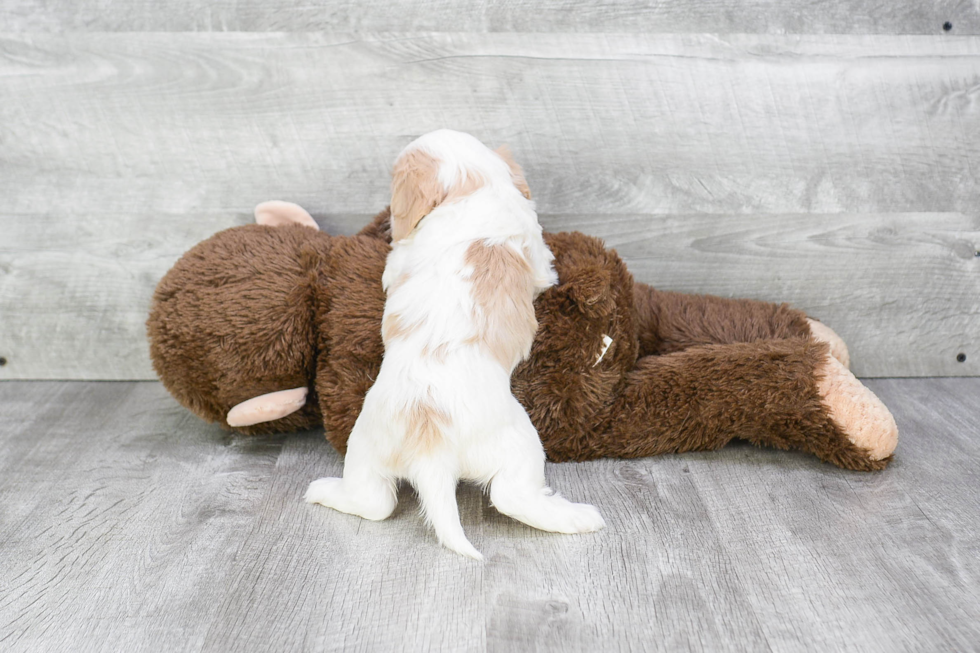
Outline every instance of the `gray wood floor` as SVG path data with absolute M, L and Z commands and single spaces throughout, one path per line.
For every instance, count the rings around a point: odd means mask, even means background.
M 422 524 L 408 490 L 391 520 L 376 524 L 300 502 L 309 480 L 341 471 L 342 459 L 314 432 L 261 440 L 234 436 L 202 423 L 178 406 L 156 382 L 0 382 L 0 649 L 5 651 L 396 650 L 832 650 L 836 651 L 977 650 L 980 639 L 980 378 L 876 380 L 868 383 L 894 411 L 903 435 L 892 467 L 879 474 L 847 473 L 804 455 L 733 445 L 717 453 L 549 466 L 548 479 L 567 496 L 599 505 L 609 528 L 592 536 L 559 536 L 538 532 L 496 514 L 476 488 L 463 487 L 459 495 L 465 530 L 488 560 L 479 565 L 443 550 Z

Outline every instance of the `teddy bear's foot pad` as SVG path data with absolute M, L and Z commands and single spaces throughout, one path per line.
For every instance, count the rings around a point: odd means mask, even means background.
M 837 358 L 829 355 L 820 372 L 821 378 L 818 384 L 818 390 L 832 420 L 846 435 L 851 443 L 867 451 L 871 459 L 877 461 L 887 459 L 897 446 L 898 429 L 892 414 L 876 395 L 859 381 Z
M 844 367 L 849 369 L 850 365 L 849 353 L 846 345 L 843 339 L 834 331 L 829 327 L 822 323 L 813 319 L 807 318 L 812 338 L 821 342 L 826 342 L 830 348 L 831 355 L 839 361 Z
M 226 421 L 230 427 L 249 426 L 282 418 L 301 409 L 305 404 L 308 391 L 307 387 L 302 387 L 265 394 L 235 405 L 227 414 Z

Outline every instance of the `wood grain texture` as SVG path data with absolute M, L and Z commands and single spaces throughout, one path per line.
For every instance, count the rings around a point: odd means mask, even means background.
M 96 216 L 67 212 L 44 215 L 0 215 L 0 231 L 7 240 L 0 242 L 0 354 L 8 361 L 0 370 L 0 379 L 25 378 L 98 379 L 155 379 L 149 359 L 145 325 L 154 288 L 165 273 L 187 249 L 221 229 L 254 221 L 251 215 L 240 214 L 163 216 L 158 214 L 117 214 L 106 211 Z
M 525 168 L 542 214 L 560 216 L 547 225 L 554 230 L 577 228 L 608 237 L 630 260 L 639 278 L 667 288 L 794 302 L 840 329 L 855 346 L 856 369 L 863 375 L 976 374 L 976 219 L 980 193 L 975 152 L 980 151 L 980 104 L 974 101 L 980 77 L 980 39 L 965 37 L 537 34 L 453 34 L 132 34 L 14 35 L 0 36 L 0 129 L 0 285 L 0 355 L 10 360 L 0 378 L 150 378 L 142 325 L 153 285 L 182 251 L 220 228 L 248 222 L 254 204 L 272 198 L 295 200 L 346 233 L 386 203 L 390 161 L 405 143 L 428 129 L 449 126 L 471 131 L 491 144 L 509 142 Z M 792 263 L 798 256 L 815 276 L 803 279 Z M 910 284 L 906 290 L 887 286 L 895 273 Z M 842 269 L 832 270 L 818 259 L 829 253 Z M 765 223 L 781 232 L 773 238 L 754 228 Z M 733 237 L 735 252 L 722 251 L 724 237 Z M 964 366 L 953 362 L 961 351 L 969 358 Z
M 489 144 L 510 143 L 543 213 L 692 213 L 975 212 L 980 193 L 975 154 L 980 148 L 980 85 L 980 37 L 929 37 L 692 35 L 492 34 L 358 35 L 316 34 L 85 34 L 64 36 L 7 36 L 0 39 L 0 77 L 8 102 L 0 103 L 0 139 L 5 144 L 0 192 L 7 200 L 4 213 L 52 213 L 244 211 L 273 196 L 294 200 L 315 212 L 371 214 L 387 202 L 390 163 L 401 148 L 419 134 L 445 126 L 472 132 Z
M 944 22 L 951 22 L 955 34 L 977 34 L 980 29 L 980 8 L 974 3 L 957 0 L 870 2 L 866 0 L 784 0 L 705 0 L 701 2 L 650 2 L 638 0 L 469 0 L 367 0 L 355 3 L 332 0 L 316 2 L 253 0 L 220 0 L 204 3 L 187 0 L 59 0 L 12 0 L 0 8 L 0 22 L 6 31 L 60 32 L 71 31 L 142 31 L 165 32 L 198 31 L 413 31 L 528 32 L 762 33 L 879 34 L 941 34 Z
M 174 403 L 158 383 L 0 382 L 0 624 L 0 649 L 13 652 L 47 650 L 100 651 L 308 650 L 513 651 L 975 650 L 980 637 L 980 482 L 975 461 L 980 452 L 980 379 L 883 379 L 869 384 L 893 410 L 902 434 L 894 463 L 883 473 L 848 473 L 804 455 L 735 444 L 713 453 L 547 466 L 548 478 L 564 495 L 600 506 L 609 528 L 591 536 L 560 536 L 537 531 L 497 514 L 475 487 L 458 491 L 464 529 L 488 561 L 476 564 L 441 549 L 420 520 L 413 493 L 403 490 L 393 517 L 378 524 L 302 503 L 301 495 L 310 479 L 340 472 L 343 460 L 314 432 L 279 438 L 245 438 L 202 424 Z

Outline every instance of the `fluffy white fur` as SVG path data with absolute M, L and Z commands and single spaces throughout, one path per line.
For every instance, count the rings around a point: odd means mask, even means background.
M 349 439 L 343 478 L 324 478 L 311 483 L 305 500 L 373 520 L 388 518 L 396 504 L 396 480 L 407 479 L 417 490 L 423 511 L 444 546 L 468 557 L 483 559 L 466 537 L 460 523 L 455 493 L 458 480 L 474 481 L 488 487 L 492 504 L 502 513 L 542 530 L 566 533 L 594 532 L 605 525 L 594 506 L 570 503 L 547 487 L 544 474 L 545 455 L 535 427 L 509 389 L 512 370 L 529 352 L 534 332 L 533 311 L 529 330 L 507 335 L 517 339 L 511 360 L 502 361 L 479 337 L 481 320 L 487 318 L 475 294 L 476 269 L 467 261 L 472 246 L 509 246 L 507 254 L 533 275 L 526 300 L 558 282 L 552 255 L 543 240 L 533 204 L 515 184 L 515 172 L 501 156 L 467 134 L 442 129 L 417 139 L 400 154 L 397 162 L 420 152 L 438 163 L 437 180 L 443 199 L 402 239 L 393 243 L 382 281 L 387 294 L 385 321 L 397 316 L 399 329 L 386 332 L 383 364 Z M 439 418 L 425 422 L 426 435 L 420 439 L 417 407 L 421 406 Z M 468 178 L 481 180 L 479 187 L 462 196 L 453 196 Z

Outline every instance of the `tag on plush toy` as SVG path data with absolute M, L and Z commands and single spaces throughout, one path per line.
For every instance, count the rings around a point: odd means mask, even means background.
M 596 361 L 593 365 L 593 367 L 597 366 L 603 359 L 613 341 L 613 339 L 607 335 L 604 334 L 602 338 L 603 347 L 600 352 Z

